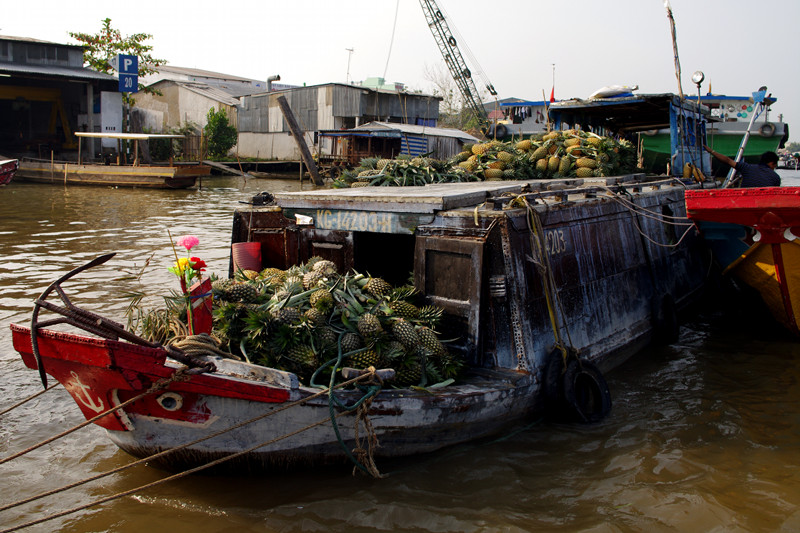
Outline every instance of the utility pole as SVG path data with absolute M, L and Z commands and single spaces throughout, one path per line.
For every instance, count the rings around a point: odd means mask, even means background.
M 344 50 L 348 51 L 348 61 L 347 66 L 346 83 L 349 84 L 350 82 L 350 64 L 352 53 L 354 52 L 354 48 L 347 48 Z

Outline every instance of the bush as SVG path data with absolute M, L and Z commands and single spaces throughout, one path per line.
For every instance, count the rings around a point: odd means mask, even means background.
M 203 130 L 207 143 L 208 154 L 212 159 L 225 157 L 238 140 L 238 134 L 237 129 L 229 124 L 227 115 L 224 109 L 217 112 L 212 107 L 207 114 L 207 123 Z

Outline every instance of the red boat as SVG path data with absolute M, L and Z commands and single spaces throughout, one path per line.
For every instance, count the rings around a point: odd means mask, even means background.
M 0 160 L 0 185 L 4 185 L 10 182 L 13 178 L 19 166 L 19 163 L 17 159 L 8 159 L 6 160 Z
M 761 188 L 688 190 L 685 196 L 688 217 L 697 223 L 725 271 L 758 291 L 776 320 L 796 335 L 800 333 L 800 249 L 800 187 L 769 187 Z

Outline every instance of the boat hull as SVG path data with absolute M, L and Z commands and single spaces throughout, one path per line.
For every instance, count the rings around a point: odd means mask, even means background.
M 17 171 L 19 166 L 19 162 L 15 158 L 10 160 L 0 160 L 0 185 L 5 185 L 9 183 L 14 177 Z
M 794 334 L 800 334 L 800 242 L 796 235 L 800 235 L 800 187 L 782 187 L 780 188 L 689 190 L 686 196 L 688 214 L 699 226 L 725 273 L 729 273 L 757 291 L 777 322 Z
M 218 371 L 213 374 L 189 376 L 169 385 L 165 390 L 128 405 L 122 413 L 110 414 L 97 421 L 117 446 L 139 458 L 174 448 L 259 417 L 263 418 L 237 429 L 169 454 L 158 463 L 170 469 L 201 465 L 218 458 L 242 454 L 225 467 L 266 469 L 347 462 L 342 446 L 352 449 L 356 445 L 353 415 L 338 417 L 339 438 L 332 428 L 331 411 L 327 394 L 281 411 L 282 407 L 310 398 L 320 390 L 299 385 L 294 375 L 240 362 L 214 358 Z M 467 378 L 462 384 L 437 391 L 384 390 L 372 400 L 367 413 L 380 446 L 375 451 L 374 457 L 397 457 L 434 451 L 441 448 L 495 434 L 534 415 L 538 386 L 530 374 L 486 372 Z M 168 362 L 164 351 L 111 340 L 40 330 L 37 341 L 45 370 L 65 386 L 88 419 L 147 390 L 151 383 L 174 376 L 179 365 Z M 38 368 L 31 345 L 30 329 L 13 325 L 13 344 L 29 368 Z M 345 405 L 352 405 L 362 396 L 361 392 L 337 392 L 337 398 Z M 335 405 L 332 411 L 340 415 L 344 410 Z
M 199 178 L 210 175 L 210 167 L 203 165 L 160 166 L 156 165 L 126 166 L 64 163 L 53 163 L 42 161 L 29 161 L 23 160 L 17 173 L 19 179 L 32 182 L 59 184 L 168 189 L 182 189 L 194 186 Z

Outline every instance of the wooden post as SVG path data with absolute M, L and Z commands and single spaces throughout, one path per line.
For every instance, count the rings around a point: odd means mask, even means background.
M 318 169 L 306 144 L 298 124 L 285 96 L 281 95 L 277 99 L 292 134 L 300 150 L 302 159 L 309 171 L 311 178 L 315 185 L 323 185 L 324 183 L 318 171 Z

